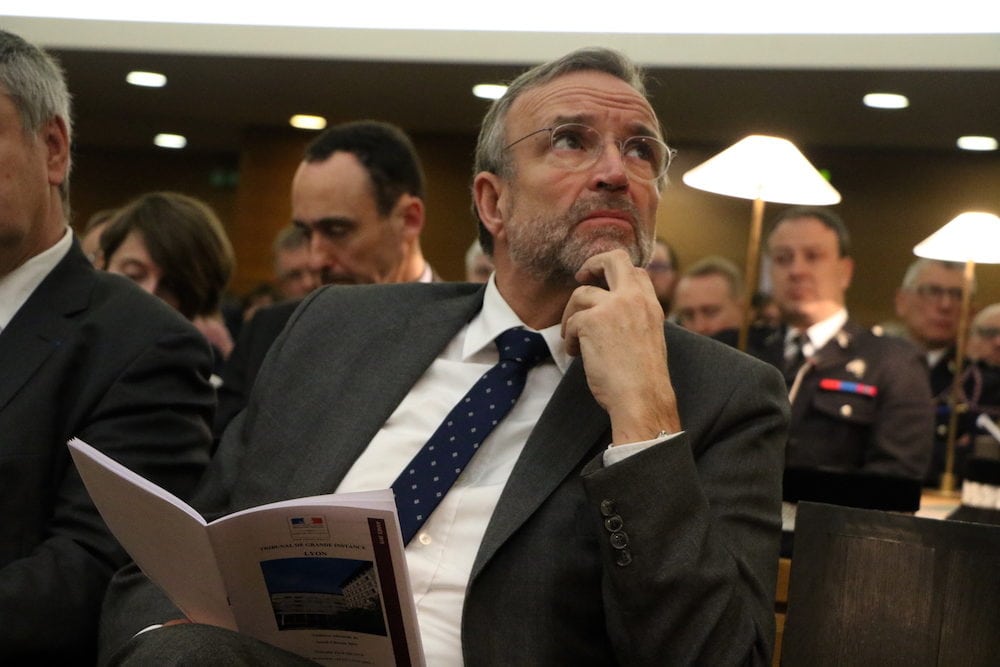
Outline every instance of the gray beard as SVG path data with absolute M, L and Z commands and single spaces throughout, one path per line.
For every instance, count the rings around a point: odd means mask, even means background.
M 629 234 L 617 226 L 591 231 L 585 237 L 574 233 L 576 223 L 592 211 L 608 209 L 627 211 L 637 220 L 639 215 L 632 203 L 619 197 L 602 196 L 591 200 L 577 201 L 565 215 L 547 219 L 539 217 L 526 221 L 512 229 L 508 228 L 508 250 L 514 263 L 527 271 L 532 277 L 550 285 L 575 287 L 578 283 L 574 276 L 586 260 L 599 253 L 621 248 L 627 252 L 633 265 L 646 266 L 652 254 L 652 238 L 637 228 L 632 229 L 636 242 L 629 238 Z

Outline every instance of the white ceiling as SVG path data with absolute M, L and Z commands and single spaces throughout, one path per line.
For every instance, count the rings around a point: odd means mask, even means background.
M 951 34 L 696 34 L 529 32 L 206 25 L 7 16 L 0 17 L 0 26 L 52 50 L 64 64 L 75 99 L 77 138 L 81 144 L 99 147 L 148 147 L 153 133 L 168 130 L 188 135 L 192 150 L 236 152 L 241 134 L 250 127 L 282 126 L 292 113 L 320 113 L 336 121 L 360 117 L 383 118 L 413 131 L 473 134 L 486 105 L 469 94 L 472 83 L 507 80 L 526 66 L 582 46 L 598 44 L 620 49 L 649 68 L 654 104 L 672 143 L 726 145 L 751 132 L 781 134 L 802 145 L 878 149 L 952 150 L 959 134 L 1000 134 L 1000 19 L 991 15 L 974 17 L 974 32 Z M 911 98 L 911 108 L 897 112 L 874 111 L 861 107 L 860 96 L 875 89 L 903 93 Z M 125 86 L 124 75 L 133 68 L 160 69 L 171 83 L 159 91 Z M 673 17 L 662 1 L 649 22 L 630 3 L 628 12 L 647 32 Z M 574 15 L 602 16 L 595 3 L 573 4 Z M 721 12 L 719 2 L 700 3 L 717 16 L 740 17 L 739 13 Z M 992 2 L 957 0 L 948 5 L 990 7 Z M 489 10 L 516 16 L 510 0 Z M 814 23 L 834 15 L 816 15 L 816 3 L 791 3 L 812 9 Z M 863 4 L 849 0 L 837 15 L 851 17 L 846 8 Z M 938 15 L 942 31 L 955 22 Z

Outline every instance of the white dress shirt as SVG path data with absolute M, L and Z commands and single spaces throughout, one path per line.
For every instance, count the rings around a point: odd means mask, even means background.
M 846 324 L 848 317 L 847 310 L 842 308 L 829 317 L 811 326 L 804 331 L 807 340 L 802 347 L 804 357 L 809 360 L 816 352 L 824 347 Z M 790 349 L 794 344 L 794 340 L 803 330 L 789 326 L 785 338 L 785 357 L 789 357 Z
M 0 331 L 7 327 L 14 316 L 44 279 L 67 254 L 72 244 L 72 231 L 67 226 L 62 237 L 53 246 L 29 259 L 10 273 L 0 278 Z
M 571 363 L 558 324 L 541 331 L 553 358 L 532 368 L 525 389 L 510 412 L 487 437 L 444 498 L 406 548 L 407 564 L 414 596 L 426 662 L 436 667 L 462 665 L 461 620 L 464 598 L 472 567 L 487 525 L 503 489 L 535 423 Z M 336 492 L 387 489 L 429 438 L 449 411 L 482 375 L 499 360 L 493 340 L 510 327 L 525 326 L 500 295 L 491 276 L 480 313 L 454 337 L 406 396 L 339 485 Z M 604 461 L 608 465 L 661 440 L 655 440 L 607 449 Z

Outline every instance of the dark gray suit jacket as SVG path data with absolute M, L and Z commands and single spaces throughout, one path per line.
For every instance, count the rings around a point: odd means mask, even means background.
M 780 486 L 788 411 L 783 382 L 776 369 L 721 344 L 669 325 L 666 330 L 671 375 L 685 432 L 670 443 L 656 446 L 605 469 L 600 457 L 610 441 L 610 419 L 591 396 L 580 360 L 573 363 L 534 429 L 501 496 L 478 553 L 464 604 L 462 635 L 466 665 L 768 665 L 774 633 L 773 605 L 780 529 Z M 332 491 L 441 348 L 482 308 L 482 287 L 464 284 L 404 285 L 320 289 L 303 302 L 265 360 L 247 408 L 229 427 L 197 498 L 197 507 L 211 515 L 280 499 Z M 104 637 L 111 649 L 147 624 L 178 614 L 158 604 L 149 586 L 123 570 L 111 586 L 103 620 Z M 620 517 L 632 562 L 622 566 L 601 507 Z
M 0 335 L 0 526 L 0 664 L 41 663 L 94 664 L 99 609 L 109 578 L 128 559 L 103 524 L 71 462 L 66 442 L 76 435 L 129 467 L 180 494 L 189 494 L 207 462 L 214 394 L 208 380 L 212 363 L 207 343 L 198 331 L 168 306 L 121 277 L 96 271 L 75 243 L 66 257 L 51 271 Z
M 786 454 L 786 465 L 791 468 L 804 468 L 848 472 L 858 471 L 923 480 L 929 468 L 932 450 L 934 409 L 927 381 L 926 365 L 919 350 L 909 342 L 895 337 L 877 335 L 849 320 L 840 332 L 815 354 L 814 363 L 804 375 L 792 406 L 789 441 Z M 784 362 L 784 330 L 778 330 L 758 346 L 749 346 L 750 353 L 780 368 Z M 856 383 L 874 387 L 875 396 L 839 388 L 837 383 L 850 388 Z

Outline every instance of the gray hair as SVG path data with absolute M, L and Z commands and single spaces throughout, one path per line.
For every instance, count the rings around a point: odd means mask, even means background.
M 705 257 L 693 264 L 683 273 L 683 277 L 703 277 L 716 275 L 722 277 L 728 284 L 730 297 L 735 300 L 742 298 L 743 284 L 741 273 L 736 264 L 726 258 L 714 255 Z
M 302 228 L 294 224 L 290 224 L 282 228 L 277 234 L 272 244 L 272 254 L 275 255 L 282 251 L 286 251 L 295 250 L 301 247 L 309 245 L 310 241 L 308 233 Z
M 973 329 L 982 326 L 986 320 L 1000 314 L 1000 303 L 995 303 L 988 305 L 979 311 L 973 319 L 972 324 Z
M 28 137 L 34 135 L 50 120 L 57 117 L 65 122 L 68 137 L 71 137 L 71 112 L 70 97 L 62 69 L 52 56 L 13 33 L 0 30 L 0 86 L 11 98 L 20 115 L 23 130 Z M 69 174 L 67 168 L 67 175 L 59 187 L 65 216 L 69 217 Z
M 507 114 L 517 98 L 525 92 L 548 83 L 561 76 L 580 71 L 594 71 L 607 73 L 626 82 L 643 96 L 647 96 L 643 70 L 623 54 L 615 50 L 598 47 L 589 47 L 574 51 L 556 60 L 539 65 L 522 73 L 510 83 L 504 95 L 493 102 L 482 121 L 474 156 L 473 175 L 483 172 L 494 173 L 508 179 L 512 174 L 512 164 L 506 157 L 504 150 L 508 143 L 505 128 Z M 474 203 L 472 209 L 478 225 L 480 242 L 485 252 L 492 256 L 493 250 L 493 238 L 480 219 Z
M 939 266 L 946 270 L 960 273 L 964 272 L 962 263 L 928 258 L 919 258 L 911 263 L 904 274 L 900 288 L 906 291 L 911 291 L 916 287 L 921 276 L 926 269 L 931 266 Z M 975 283 L 969 286 L 973 293 L 975 290 Z

